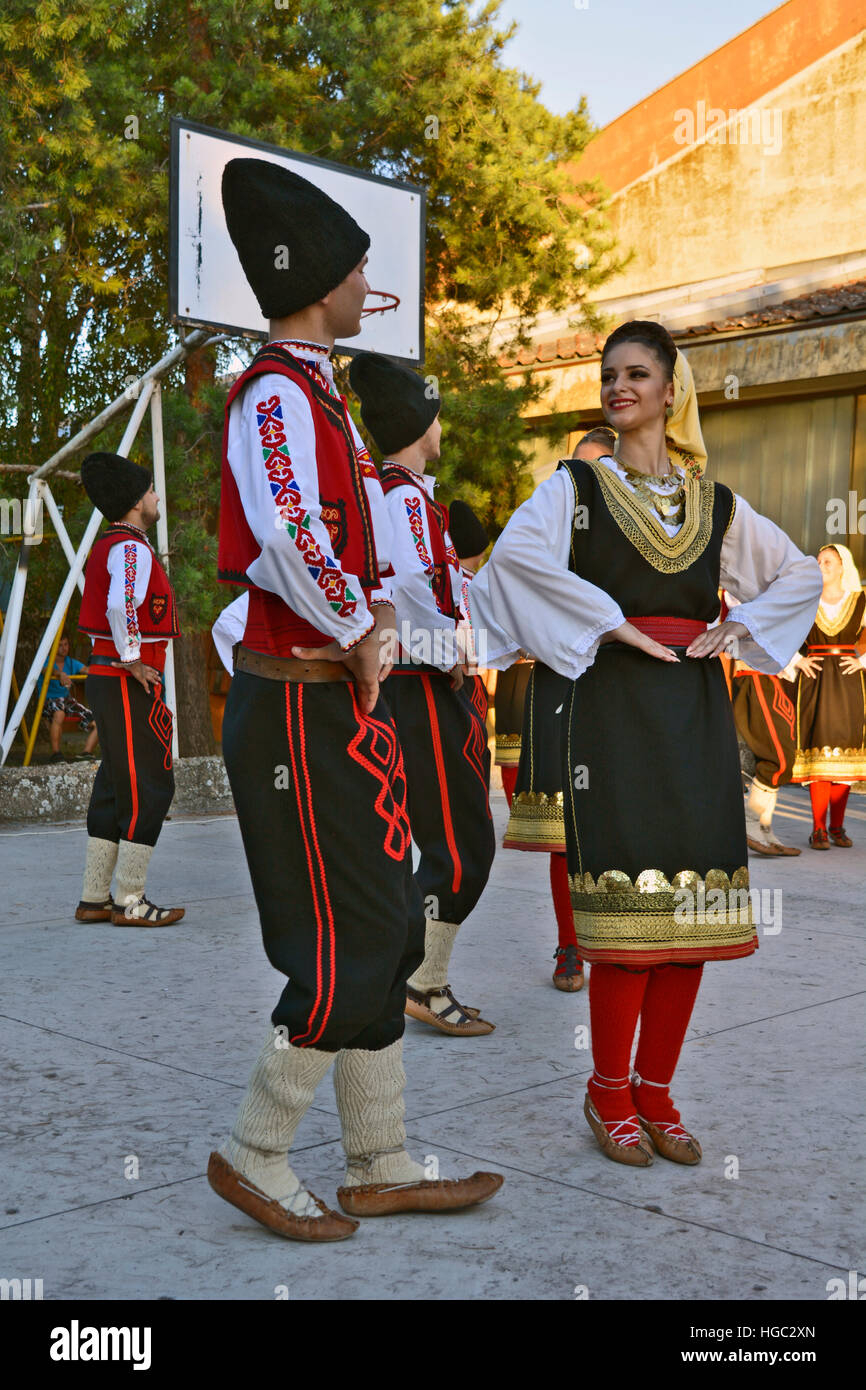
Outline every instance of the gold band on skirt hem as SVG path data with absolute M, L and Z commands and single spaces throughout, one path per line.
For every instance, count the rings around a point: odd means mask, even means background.
M 821 748 L 797 749 L 792 775 L 792 781 L 809 780 L 857 780 L 866 779 L 866 748 L 846 748 L 825 746 Z
M 550 852 L 565 852 L 564 806 L 562 792 L 550 794 L 531 792 L 519 792 L 513 798 L 507 827 L 503 840 L 504 848 L 535 849 Z
M 520 761 L 522 734 L 508 735 L 496 735 L 495 744 L 494 764 L 498 766 L 517 766 Z
M 607 870 L 595 880 L 590 873 L 570 875 L 571 898 L 577 942 L 588 959 L 635 959 L 722 958 L 750 953 L 757 946 L 747 868 L 743 865 L 730 876 L 723 870 L 710 870 L 703 878 L 696 871 L 682 870 L 670 880 L 659 870 L 645 870 L 633 881 L 621 870 Z

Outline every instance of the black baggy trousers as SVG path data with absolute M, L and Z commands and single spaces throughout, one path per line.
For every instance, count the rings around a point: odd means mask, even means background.
M 94 780 L 87 818 L 88 835 L 116 842 L 123 840 L 151 846 L 155 845 L 174 795 L 174 776 L 172 764 L 172 714 L 161 698 L 161 686 L 151 687 L 151 694 L 131 675 L 119 671 L 113 675 L 94 674 L 92 670 L 85 682 L 87 703 L 95 717 L 102 759 Z
M 381 697 L 371 715 L 362 714 L 353 682 L 281 682 L 239 671 L 232 679 L 223 721 L 223 753 L 238 816 L 268 960 L 289 979 L 271 1018 L 275 1026 L 285 1025 L 292 1045 L 334 1051 L 348 1047 L 380 1051 L 403 1034 L 406 981 L 424 956 L 424 911 L 413 877 L 403 758 L 393 720 Z

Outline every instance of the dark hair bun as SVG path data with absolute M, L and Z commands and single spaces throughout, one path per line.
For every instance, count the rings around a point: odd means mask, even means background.
M 638 343 L 652 351 L 663 368 L 668 380 L 673 378 L 677 352 L 676 345 L 669 332 L 658 323 L 651 321 L 634 320 L 622 324 L 609 335 L 602 350 L 602 361 L 612 349 L 624 343 Z

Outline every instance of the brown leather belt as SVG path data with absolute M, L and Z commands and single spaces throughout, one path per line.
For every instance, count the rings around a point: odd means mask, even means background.
M 823 655 L 828 654 L 837 655 L 846 654 L 859 655 L 857 647 L 853 644 L 832 645 L 826 644 L 807 644 L 807 650 L 809 654 L 815 653 Z
M 234 670 L 282 682 L 344 682 L 353 680 L 351 672 L 343 663 L 323 660 L 276 657 L 250 650 L 236 643 L 233 648 Z

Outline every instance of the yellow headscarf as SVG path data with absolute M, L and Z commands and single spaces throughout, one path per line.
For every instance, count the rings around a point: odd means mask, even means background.
M 820 546 L 817 554 L 820 554 L 823 550 L 832 548 L 837 551 L 842 564 L 842 572 L 841 583 L 843 591 L 859 593 L 862 587 L 860 577 L 852 553 L 847 546 L 834 542 Z
M 690 476 L 699 477 L 703 474 L 707 461 L 707 454 L 701 431 L 696 391 L 690 366 L 682 353 L 678 348 L 673 378 L 674 388 L 674 400 L 671 413 L 666 422 L 666 442 L 676 455 L 676 459 Z

